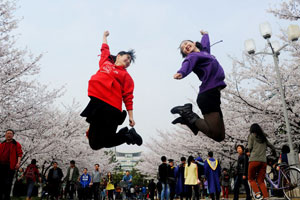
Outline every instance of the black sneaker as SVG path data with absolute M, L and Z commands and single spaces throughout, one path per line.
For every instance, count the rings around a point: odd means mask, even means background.
M 171 113 L 174 114 L 180 114 L 184 119 L 185 120 L 189 123 L 192 124 L 196 123 L 194 122 L 200 117 L 197 114 L 192 111 L 192 105 L 193 104 L 189 103 L 182 106 L 177 106 L 171 109 Z
M 172 121 L 172 124 L 176 124 L 178 123 L 188 126 L 194 134 L 195 135 L 197 135 L 199 130 L 198 129 L 194 124 L 191 124 L 186 121 L 183 117 L 179 117 Z
M 130 144 L 138 144 L 136 145 L 141 146 L 143 143 L 142 137 L 136 132 L 134 128 L 131 128 L 128 132 L 128 134 L 127 135 L 129 140 L 127 144 L 129 143 Z

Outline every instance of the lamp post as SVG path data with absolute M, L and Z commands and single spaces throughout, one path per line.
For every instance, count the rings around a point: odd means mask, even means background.
M 255 52 L 256 50 L 255 43 L 253 39 L 246 40 L 245 43 L 245 48 L 248 53 L 252 55 L 264 54 L 273 56 L 273 57 L 277 79 L 278 84 L 282 103 L 283 107 L 283 111 L 285 120 L 286 127 L 286 131 L 288 138 L 288 143 L 290 148 L 290 152 L 292 155 L 293 161 L 292 165 L 298 163 L 295 156 L 295 152 L 292 144 L 291 131 L 290 125 L 288 117 L 287 107 L 285 99 L 284 94 L 281 77 L 280 78 L 279 63 L 279 55 L 281 50 L 285 48 L 289 44 L 284 44 L 281 48 L 278 42 L 270 42 L 270 40 L 272 33 L 271 27 L 269 23 L 265 22 L 266 23 L 260 24 L 260 31 L 263 38 L 267 40 L 268 46 L 270 47 L 271 51 L 272 52 Z M 299 26 L 295 25 L 290 25 L 288 28 L 288 39 L 291 41 L 297 41 L 300 36 L 300 30 Z

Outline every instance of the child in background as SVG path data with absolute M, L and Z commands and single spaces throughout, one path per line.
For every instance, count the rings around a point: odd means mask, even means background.
M 204 180 L 204 194 L 203 194 L 207 200 L 209 196 L 208 186 L 208 182 L 206 178 L 204 178 L 203 182 Z
M 223 190 L 222 198 L 228 200 L 229 190 L 230 180 L 230 176 L 228 172 L 227 168 L 224 168 L 222 171 L 221 180 L 222 192 Z

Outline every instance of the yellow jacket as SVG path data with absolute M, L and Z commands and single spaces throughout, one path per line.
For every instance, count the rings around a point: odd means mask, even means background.
M 188 164 L 186 164 L 185 169 L 184 175 L 185 181 L 184 185 L 197 185 L 198 183 L 198 176 L 197 165 L 195 163 L 191 163 L 189 167 Z

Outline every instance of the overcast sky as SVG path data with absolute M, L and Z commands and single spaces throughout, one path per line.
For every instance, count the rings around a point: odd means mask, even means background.
M 135 82 L 134 115 L 137 130 L 146 141 L 151 136 L 155 137 L 157 129 L 173 131 L 171 122 L 174 118 L 169 110 L 174 106 L 184 104 L 191 99 L 195 100 L 197 95 L 193 87 L 198 88 L 200 82 L 193 73 L 181 81 L 172 79 L 173 75 L 180 67 L 182 59 L 177 48 L 183 39 L 201 40 L 200 29 L 207 30 L 210 35 L 211 43 L 221 40 L 225 41 L 212 47 L 212 54 L 216 56 L 223 67 L 226 73 L 230 73 L 232 64 L 227 55 L 241 57 L 245 40 L 251 38 L 255 39 L 258 48 L 264 46 L 264 42 L 260 35 L 258 27 L 260 23 L 267 21 L 271 23 L 274 33 L 279 35 L 279 28 L 286 28 L 288 23 L 280 20 L 265 11 L 271 7 L 279 4 L 280 0 L 212 0 L 208 1 L 198 0 L 183 1 L 179 0 L 153 0 L 149 1 L 137 0 L 122 1 L 118 0 L 109 1 L 95 0 L 25 0 L 17 2 L 19 7 L 16 14 L 18 18 L 23 18 L 19 25 L 17 32 L 19 36 L 18 44 L 22 47 L 28 47 L 34 54 L 45 53 L 40 63 L 42 69 L 39 79 L 43 84 L 47 84 L 54 88 L 65 86 L 67 92 L 59 101 L 65 104 L 71 104 L 74 99 L 81 103 L 82 110 L 89 101 L 87 94 L 88 79 L 98 70 L 98 62 L 102 35 L 105 30 L 109 30 L 111 34 L 108 39 L 112 54 L 132 48 L 136 50 L 136 61 L 128 70 Z M 143 148 L 124 145 L 119 149 L 124 151 L 143 150 Z

